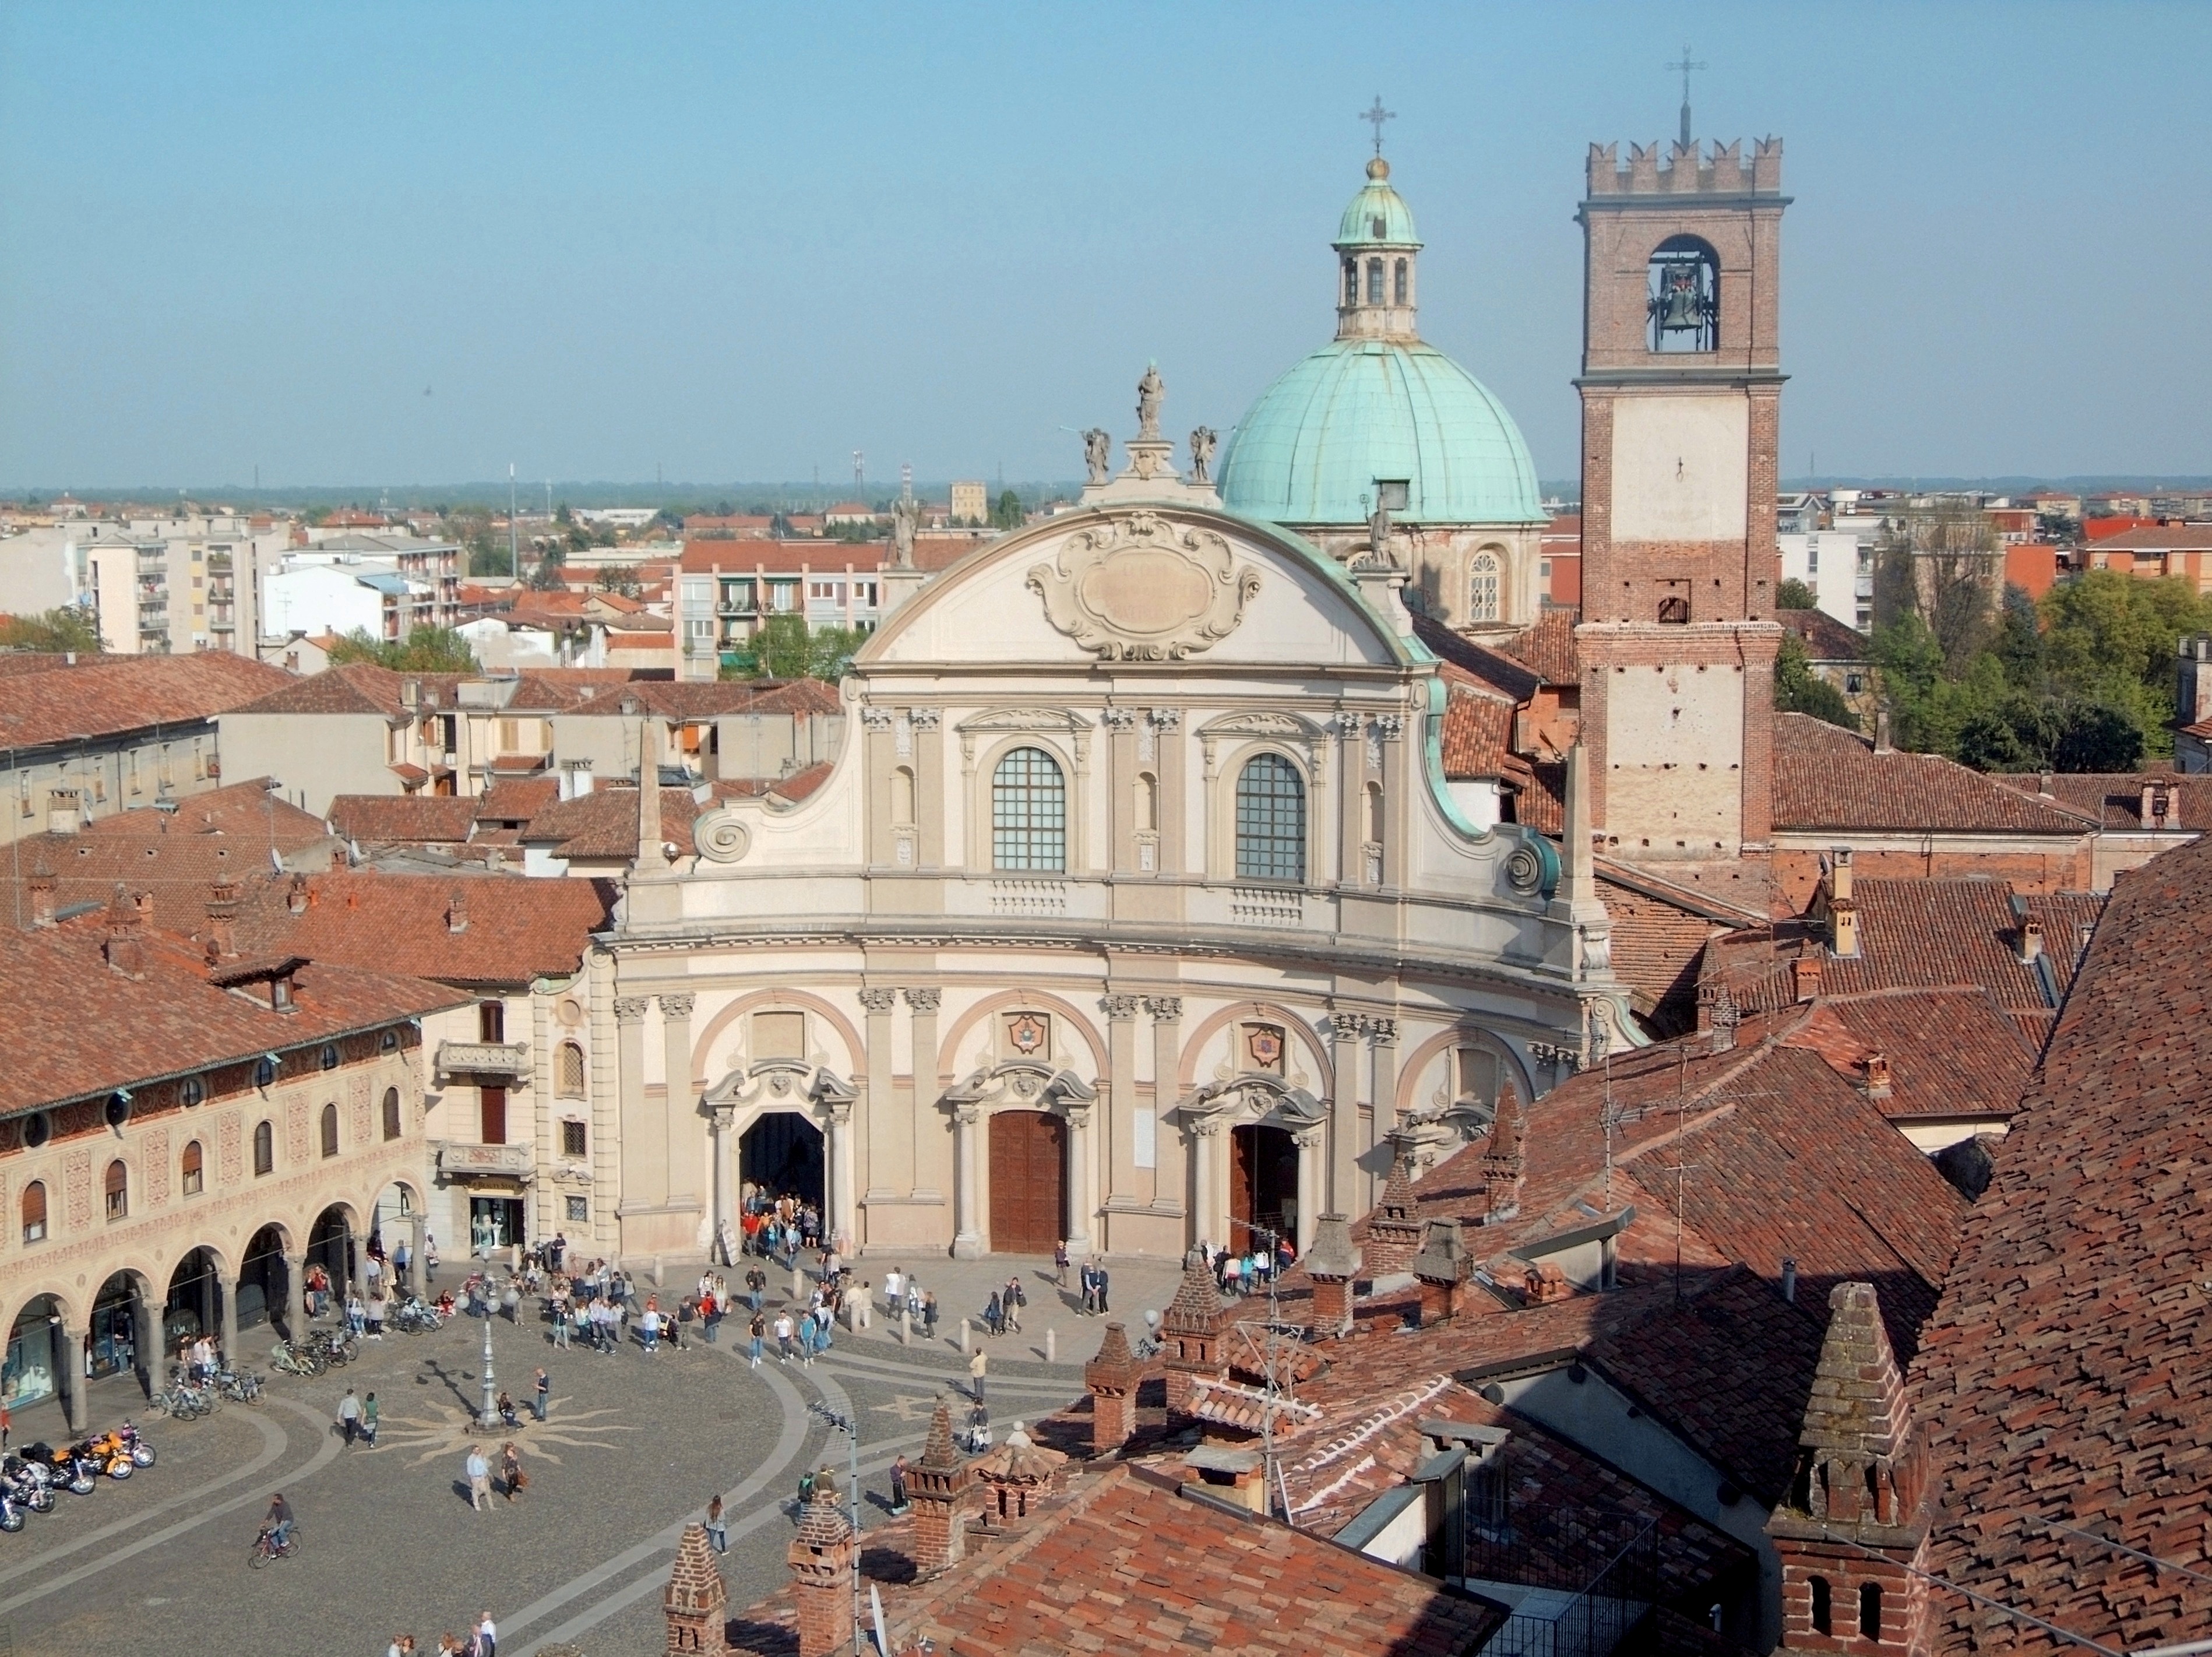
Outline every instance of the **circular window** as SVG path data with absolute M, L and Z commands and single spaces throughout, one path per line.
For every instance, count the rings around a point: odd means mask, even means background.
M 276 1062 L 267 1055 L 257 1061 L 254 1075 L 257 1086 L 265 1089 L 276 1080 L 277 1067 Z
M 52 1131 L 50 1121 L 46 1113 L 42 1112 L 34 1113 L 24 1119 L 23 1129 L 23 1139 L 26 1145 L 33 1148 L 45 1145 L 50 1138 Z
M 339 1051 L 336 1044 L 326 1044 L 322 1050 L 320 1057 L 320 1067 L 325 1070 L 336 1069 L 339 1063 Z
M 182 1104 L 188 1107 L 196 1106 L 204 1102 L 205 1096 L 205 1086 L 202 1078 L 196 1076 L 184 1078 L 180 1085 L 180 1096 Z

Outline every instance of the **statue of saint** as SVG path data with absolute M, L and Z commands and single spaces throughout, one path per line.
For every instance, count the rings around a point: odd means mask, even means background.
M 1139 438 L 1142 440 L 1157 440 L 1159 436 L 1159 414 L 1164 390 L 1164 383 L 1158 373 L 1156 364 L 1149 363 L 1139 386 L 1138 413 L 1139 423 Z
M 1373 562 L 1389 565 L 1392 561 L 1389 549 L 1392 525 L 1388 506 L 1378 504 L 1369 520 L 1370 541 L 1369 556 Z
M 893 548 L 892 568 L 901 570 L 913 570 L 915 541 L 919 522 L 920 507 L 909 494 L 902 494 L 892 504 Z
M 1111 436 L 1104 429 L 1094 428 L 1082 433 L 1089 483 L 1093 485 L 1103 484 L 1108 481 L 1110 466 Z
M 1212 428 L 1201 426 L 1193 430 L 1188 439 L 1191 468 L 1190 483 L 1203 486 L 1211 483 L 1210 466 L 1218 442 L 1217 435 Z

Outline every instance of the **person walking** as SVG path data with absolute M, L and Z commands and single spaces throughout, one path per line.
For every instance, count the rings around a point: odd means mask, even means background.
M 386 1657 L 411 1657 L 416 1649 L 416 1643 L 411 1635 L 403 1633 L 395 1636 L 387 1648 Z
M 356 1441 L 362 1408 L 354 1389 L 349 1386 L 337 1408 L 337 1422 L 345 1444 L 349 1447 Z
M 979 1347 L 970 1358 L 969 1368 L 971 1383 L 971 1394 L 975 1403 L 981 1405 L 985 1399 L 985 1386 L 988 1361 L 987 1352 Z
M 904 1291 L 905 1276 L 899 1268 L 893 1266 L 886 1272 L 885 1285 L 885 1304 L 887 1313 L 895 1316 L 899 1309 L 899 1304 Z
M 750 1346 L 750 1367 L 757 1369 L 761 1365 L 763 1341 L 766 1331 L 766 1323 L 763 1314 L 756 1311 L 751 1317 L 749 1327 Z
M 750 1298 L 751 1308 L 757 1313 L 763 1310 L 764 1292 L 767 1282 L 765 1274 L 757 1264 L 747 1270 L 744 1280 Z
M 908 1461 L 902 1453 L 896 1457 L 890 1471 L 890 1508 L 894 1515 L 903 1514 L 909 1506 L 906 1482 Z
M 547 1370 L 541 1367 L 536 1370 L 533 1390 L 533 1407 L 536 1420 L 542 1424 L 546 1420 L 550 1400 L 550 1382 Z
M 992 1337 L 995 1337 L 1001 1334 L 1004 1315 L 1000 1292 L 995 1289 L 991 1293 L 983 1313 L 983 1320 L 986 1329 Z
M 924 1339 L 934 1341 L 939 1319 L 938 1302 L 933 1292 L 924 1292 L 921 1310 Z
M 1009 1277 L 1003 1296 L 1003 1313 L 1006 1327 L 1010 1332 L 1019 1333 L 1019 1311 L 1026 1303 L 1026 1296 L 1018 1275 Z
M 710 1501 L 706 1510 L 704 1528 L 710 1541 L 719 1553 L 726 1555 L 727 1551 L 726 1527 L 724 1519 L 724 1504 L 721 1497 L 718 1493 Z
M 497 1630 L 490 1612 L 487 1610 L 481 1612 L 475 1635 L 477 1648 L 473 1657 L 496 1657 Z
M 779 1362 L 787 1365 L 790 1362 L 793 1337 L 796 1327 L 787 1310 L 778 1314 L 775 1322 L 774 1331 L 779 1345 Z
M 368 1448 L 374 1449 L 379 1425 L 379 1408 L 376 1392 L 371 1391 L 367 1395 L 362 1405 L 360 1429 L 362 1441 Z
M 1054 1255 L 1055 1279 L 1057 1287 L 1064 1290 L 1066 1286 L 1068 1270 L 1071 1263 L 1067 1242 L 1063 1239 L 1057 1241 Z
M 465 1459 L 465 1466 L 472 1508 L 478 1512 L 489 1509 L 490 1465 L 479 1447 L 471 1447 Z
M 501 1461 L 501 1477 L 505 1488 L 505 1499 L 511 1505 L 520 1490 L 526 1486 L 528 1480 L 520 1465 L 519 1449 L 511 1440 L 503 1446 Z
M 1097 1313 L 1103 1315 L 1109 1312 L 1109 1274 L 1103 1261 L 1096 1269 L 1095 1276 Z

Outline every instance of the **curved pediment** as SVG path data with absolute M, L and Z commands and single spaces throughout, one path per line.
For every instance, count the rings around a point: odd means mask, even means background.
M 1098 505 L 1061 515 L 985 545 L 939 574 L 891 613 L 856 657 L 855 671 L 864 678 L 880 667 L 1033 664 L 1091 667 L 1103 664 L 1187 662 L 1279 667 L 1411 665 L 1414 655 L 1366 602 L 1334 560 L 1288 532 L 1205 506 L 1164 503 Z

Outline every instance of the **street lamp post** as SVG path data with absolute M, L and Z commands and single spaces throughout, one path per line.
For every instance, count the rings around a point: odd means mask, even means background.
M 495 1404 L 493 1345 L 492 1341 L 492 1320 L 488 1307 L 483 1320 L 483 1340 L 481 1368 L 482 1375 L 481 1403 L 477 1422 L 478 1429 L 488 1433 L 496 1432 L 501 1424 Z

